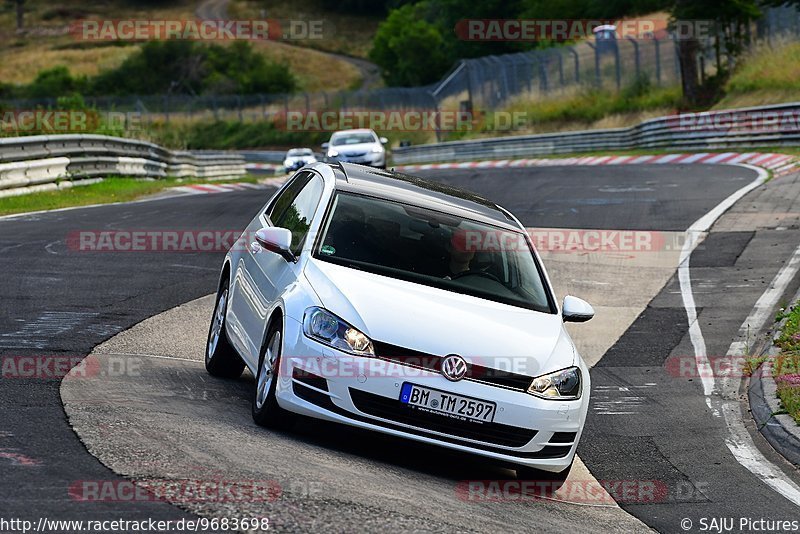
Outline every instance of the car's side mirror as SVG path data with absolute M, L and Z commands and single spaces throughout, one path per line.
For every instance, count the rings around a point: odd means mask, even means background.
M 593 318 L 595 313 L 593 308 L 588 302 L 576 297 L 567 295 L 564 299 L 562 307 L 562 314 L 564 322 L 585 322 Z
M 291 250 L 291 246 L 292 236 L 291 231 L 285 228 L 275 227 L 265 227 L 257 231 L 255 235 L 256 242 L 264 249 L 281 255 L 287 261 L 296 262 L 297 258 Z
M 321 148 L 326 149 L 329 147 L 329 143 L 327 142 L 321 144 Z
M 379 139 L 382 144 L 387 144 L 389 142 L 387 137 L 380 137 Z

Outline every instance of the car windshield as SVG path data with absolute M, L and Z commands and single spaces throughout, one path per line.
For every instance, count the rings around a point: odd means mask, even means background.
M 292 149 L 288 151 L 287 156 L 288 157 L 306 156 L 310 156 L 314 153 L 309 149 Z
M 357 144 L 364 143 L 373 143 L 377 141 L 372 134 L 368 132 L 355 132 L 349 133 L 336 134 L 332 136 L 330 144 L 336 146 Z
M 449 214 L 387 200 L 340 192 L 336 195 L 322 234 L 314 251 L 314 258 L 352 268 L 537 311 L 555 313 L 539 268 L 523 232 L 509 231 Z

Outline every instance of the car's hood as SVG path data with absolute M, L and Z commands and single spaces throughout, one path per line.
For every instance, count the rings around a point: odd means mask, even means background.
M 435 355 L 459 354 L 469 361 L 488 367 L 504 369 L 532 376 L 574 365 L 575 357 L 574 345 L 565 330 L 560 315 L 542 313 L 457 293 L 360 271 L 311 258 L 305 269 L 305 275 L 325 307 L 375 340 L 413 350 Z
M 344 145 L 338 145 L 329 147 L 329 150 L 333 150 L 341 154 L 359 153 L 368 152 L 377 147 L 381 147 L 380 143 L 374 142 L 369 143 L 352 144 Z

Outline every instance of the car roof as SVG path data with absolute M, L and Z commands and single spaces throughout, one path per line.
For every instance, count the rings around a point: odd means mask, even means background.
M 340 130 L 333 133 L 333 135 L 347 133 L 374 133 L 373 129 L 361 128 L 359 129 L 352 129 Z
M 385 170 L 348 163 L 338 162 L 329 165 L 342 171 L 337 173 L 336 188 L 338 190 L 382 198 L 448 213 L 517 231 L 521 230 L 517 223 L 507 211 L 491 201 L 474 193 L 437 182 L 391 170 Z

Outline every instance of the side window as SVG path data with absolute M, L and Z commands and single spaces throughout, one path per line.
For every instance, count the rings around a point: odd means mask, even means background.
M 276 220 L 282 215 L 295 198 L 299 192 L 308 182 L 313 175 L 307 171 L 296 176 L 292 180 L 267 209 L 265 214 L 274 225 Z
M 275 213 L 277 218 L 273 220 L 275 226 L 286 228 L 292 232 L 292 250 L 295 255 L 299 255 L 307 237 L 309 229 L 323 192 L 324 184 L 321 178 L 315 175 L 310 175 L 310 179 L 305 184 L 302 190 L 298 193 L 289 206 L 285 208 L 283 212 L 279 214 L 276 208 Z

